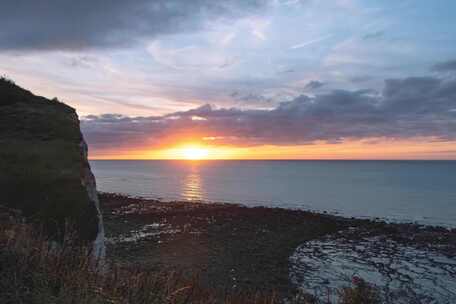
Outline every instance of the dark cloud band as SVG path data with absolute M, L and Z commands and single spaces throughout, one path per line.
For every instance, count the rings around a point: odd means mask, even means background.
M 431 68 L 435 71 L 441 72 L 454 71 L 456 72 L 456 60 L 448 60 L 450 61 L 441 62 L 437 64 L 436 64 Z
M 147 117 L 127 117 L 111 114 L 85 117 L 82 122 L 83 130 L 90 144 L 96 149 L 113 148 L 121 145 L 125 147 L 146 145 L 159 146 L 173 139 L 177 141 L 181 138 L 199 140 L 212 139 L 211 143 L 244 146 L 251 146 L 267 144 L 280 145 L 289 145 L 306 144 L 319 140 L 331 142 L 340 142 L 346 139 L 363 139 L 377 137 L 404 139 L 419 137 L 430 137 L 445 140 L 456 140 L 456 81 L 429 77 L 414 77 L 401 79 L 387 79 L 383 91 L 361 90 L 355 91 L 337 90 L 311 97 L 306 95 L 302 95 L 288 102 L 284 102 L 272 110 L 215 109 L 208 105 L 184 112 L 178 112 L 163 116 Z
M 160 35 L 192 30 L 199 28 L 207 21 L 211 21 L 215 18 L 234 18 L 239 17 L 265 6 L 267 0 L 227 0 L 223 1 L 203 0 L 126 0 L 122 1 L 92 0 L 69 1 L 63 0 L 42 0 L 38 1 L 28 0 L 6 0 L 1 2 L 0 13 L 0 49 L 7 50 L 20 50 L 55 49 L 78 50 L 88 48 L 128 46 L 143 39 L 150 39 Z

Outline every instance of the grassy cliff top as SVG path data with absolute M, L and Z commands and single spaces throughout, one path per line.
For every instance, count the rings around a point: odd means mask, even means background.
M 0 203 L 15 208 L 21 209 L 27 217 L 42 222 L 52 234 L 59 234 L 64 230 L 65 222 L 76 225 L 84 239 L 93 239 L 97 231 L 97 219 L 93 204 L 89 200 L 87 192 L 81 183 L 82 170 L 85 164 L 80 145 L 82 137 L 79 127 L 79 120 L 74 109 L 58 101 L 36 96 L 30 92 L 16 85 L 11 81 L 1 77 L 0 82 L 0 143 L 2 147 L 0 151 L 0 188 L 3 192 L 0 196 Z
M 76 111 L 72 108 L 59 101 L 55 98 L 51 100 L 40 96 L 36 96 L 30 92 L 18 86 L 8 79 L 0 78 L 0 112 L 2 115 L 0 122 L 0 136 L 1 140 L 5 140 L 6 138 L 34 140 L 58 139 L 79 141 L 81 138 L 79 128 L 73 128 L 78 122 Z

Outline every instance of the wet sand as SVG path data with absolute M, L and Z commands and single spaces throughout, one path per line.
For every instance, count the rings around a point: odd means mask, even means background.
M 108 240 L 108 257 L 125 266 L 160 271 L 176 271 L 185 276 L 196 276 L 204 286 L 224 290 L 274 292 L 285 294 L 295 291 L 300 283 L 296 278 L 306 275 L 290 257 L 296 257 L 297 248 L 305 251 L 306 243 L 310 249 L 318 241 L 343 235 L 344 242 L 352 244 L 361 243 L 367 238 L 382 237 L 405 245 L 423 249 L 437 251 L 451 259 L 456 258 L 456 231 L 442 228 L 427 227 L 411 224 L 389 224 L 382 222 L 345 218 L 327 214 L 321 214 L 304 211 L 262 207 L 248 208 L 241 205 L 214 203 L 209 204 L 198 202 L 166 202 L 105 193 L 100 195 Z

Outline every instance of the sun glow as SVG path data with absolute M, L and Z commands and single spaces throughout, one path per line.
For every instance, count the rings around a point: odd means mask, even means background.
M 190 146 L 192 147 L 185 147 L 181 149 L 180 153 L 183 159 L 194 160 L 206 159 L 209 155 L 209 150 L 204 148 L 195 146 Z

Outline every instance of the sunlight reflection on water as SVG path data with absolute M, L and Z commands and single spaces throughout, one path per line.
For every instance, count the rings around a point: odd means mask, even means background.
M 194 164 L 196 165 L 192 165 L 191 170 L 184 179 L 182 187 L 181 196 L 186 199 L 190 201 L 196 201 L 203 200 L 202 183 L 198 165 Z

